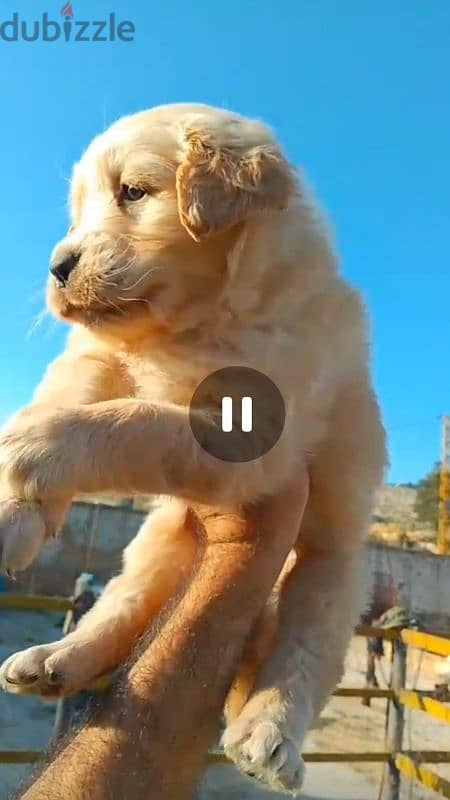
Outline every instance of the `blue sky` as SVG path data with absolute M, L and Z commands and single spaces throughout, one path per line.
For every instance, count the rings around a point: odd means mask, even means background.
M 132 19 L 137 29 L 134 43 L 0 43 L 0 152 L 2 156 L 0 215 L 2 246 L 0 317 L 1 419 L 27 401 L 47 362 L 62 349 L 66 330 L 46 320 L 30 335 L 34 319 L 42 308 L 49 251 L 65 231 L 67 182 L 73 162 L 94 135 L 119 116 L 161 103 L 194 100 L 223 106 L 264 119 L 275 128 L 292 161 L 304 167 L 323 204 L 329 209 L 337 233 L 343 271 L 364 293 L 372 316 L 375 378 L 390 439 L 392 466 L 389 479 L 398 483 L 418 479 L 439 455 L 439 415 L 450 411 L 449 323 L 450 115 L 448 85 L 450 70 L 450 3 L 446 0 L 283 0 L 227 0 L 226 4 L 200 0 L 194 3 L 109 0 L 73 0 L 75 19 L 104 19 L 114 10 L 118 19 Z M 33 20 L 45 11 L 58 20 L 62 2 L 42 4 L 31 0 L 2 0 L 0 22 L 18 11 L 21 19 Z

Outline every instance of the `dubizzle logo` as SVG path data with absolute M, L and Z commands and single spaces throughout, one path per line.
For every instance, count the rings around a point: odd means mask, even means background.
M 0 22 L 0 41 L 7 42 L 31 42 L 38 41 L 49 42 L 64 41 L 69 43 L 76 42 L 112 42 L 116 41 L 127 42 L 134 41 L 135 29 L 134 23 L 129 20 L 118 21 L 115 12 L 111 12 L 106 20 L 81 20 L 75 17 L 72 4 L 69 0 L 60 8 L 60 14 L 64 21 L 61 23 L 51 18 L 47 12 L 43 12 L 40 19 L 30 20 L 21 19 L 18 11 L 12 14 L 12 18 Z
M 61 16 L 63 16 L 67 19 L 73 19 L 74 17 L 72 6 L 70 2 L 67 2 L 61 9 Z

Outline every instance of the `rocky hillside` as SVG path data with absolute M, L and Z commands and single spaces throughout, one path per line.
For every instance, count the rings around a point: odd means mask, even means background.
M 398 485 L 385 485 L 379 492 L 375 513 L 375 521 L 410 523 L 415 518 L 414 509 L 414 505 L 416 497 L 416 489 L 410 486 Z
M 432 552 L 436 550 L 436 532 L 430 527 L 418 522 L 414 509 L 416 490 L 413 486 L 397 485 L 385 485 L 379 493 L 370 534 L 370 538 L 395 546 L 402 546 L 410 548 L 426 549 Z

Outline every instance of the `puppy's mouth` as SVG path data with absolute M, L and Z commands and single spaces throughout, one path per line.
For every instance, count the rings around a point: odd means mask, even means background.
M 145 298 L 113 298 L 82 300 L 70 295 L 68 291 L 54 286 L 49 286 L 47 296 L 48 305 L 55 316 L 64 321 L 71 323 L 75 322 L 92 327 L 125 325 L 139 317 L 145 317 L 150 321 L 152 317 L 152 301 L 163 286 L 154 286 Z
M 95 302 L 85 305 L 80 305 L 66 300 L 59 304 L 57 308 L 52 304 L 52 309 L 62 320 L 70 322 L 80 322 L 86 325 L 98 325 L 102 323 L 126 321 L 128 319 L 145 314 L 150 317 L 149 301 L 145 300 L 137 300 L 130 305 L 114 301 L 114 304 L 109 302 L 104 304 Z
M 66 302 L 56 310 L 57 316 L 66 321 L 76 321 L 83 322 L 87 324 L 125 316 L 127 311 L 118 307 L 94 305 L 90 306 L 80 306 L 72 303 Z

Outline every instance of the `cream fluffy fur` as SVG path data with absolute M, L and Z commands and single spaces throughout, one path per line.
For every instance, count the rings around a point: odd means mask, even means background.
M 55 692 L 55 687 L 70 691 L 126 658 L 138 636 L 192 569 L 197 546 L 188 504 L 203 503 L 227 513 L 234 507 L 278 493 L 307 460 L 312 487 L 294 558 L 277 587 L 278 635 L 272 642 L 273 616 L 268 612 L 262 618 L 228 703 L 224 748 L 239 766 L 272 786 L 292 792 L 300 787 L 303 769 L 298 750 L 311 723 L 340 676 L 345 648 L 361 604 L 360 546 L 386 459 L 384 435 L 369 375 L 365 314 L 360 297 L 340 276 L 327 228 L 302 180 L 288 164 L 269 130 L 261 124 L 208 106 L 173 105 L 124 118 L 94 140 L 74 170 L 71 198 L 72 226 L 53 254 L 54 263 L 74 251 L 80 258 L 64 287 L 49 279 L 48 298 L 52 312 L 74 325 L 65 353 L 51 365 L 31 405 L 8 424 L 0 439 L 0 462 L 4 501 L 1 516 L 4 567 L 12 571 L 28 566 L 45 538 L 58 530 L 74 493 L 113 490 L 123 493 L 159 493 L 176 498 L 151 515 L 125 553 L 123 574 L 111 581 L 100 601 L 70 637 L 11 657 L 2 668 L 2 684 L 11 691 Z M 189 428 L 188 407 L 194 389 L 205 376 L 222 366 L 249 365 L 267 374 L 282 391 L 288 411 L 284 432 L 276 446 L 260 460 L 239 464 L 218 461 L 200 449 Z M 142 189 L 142 199 L 129 200 L 127 185 Z M 262 653 L 268 655 L 252 686 Z

